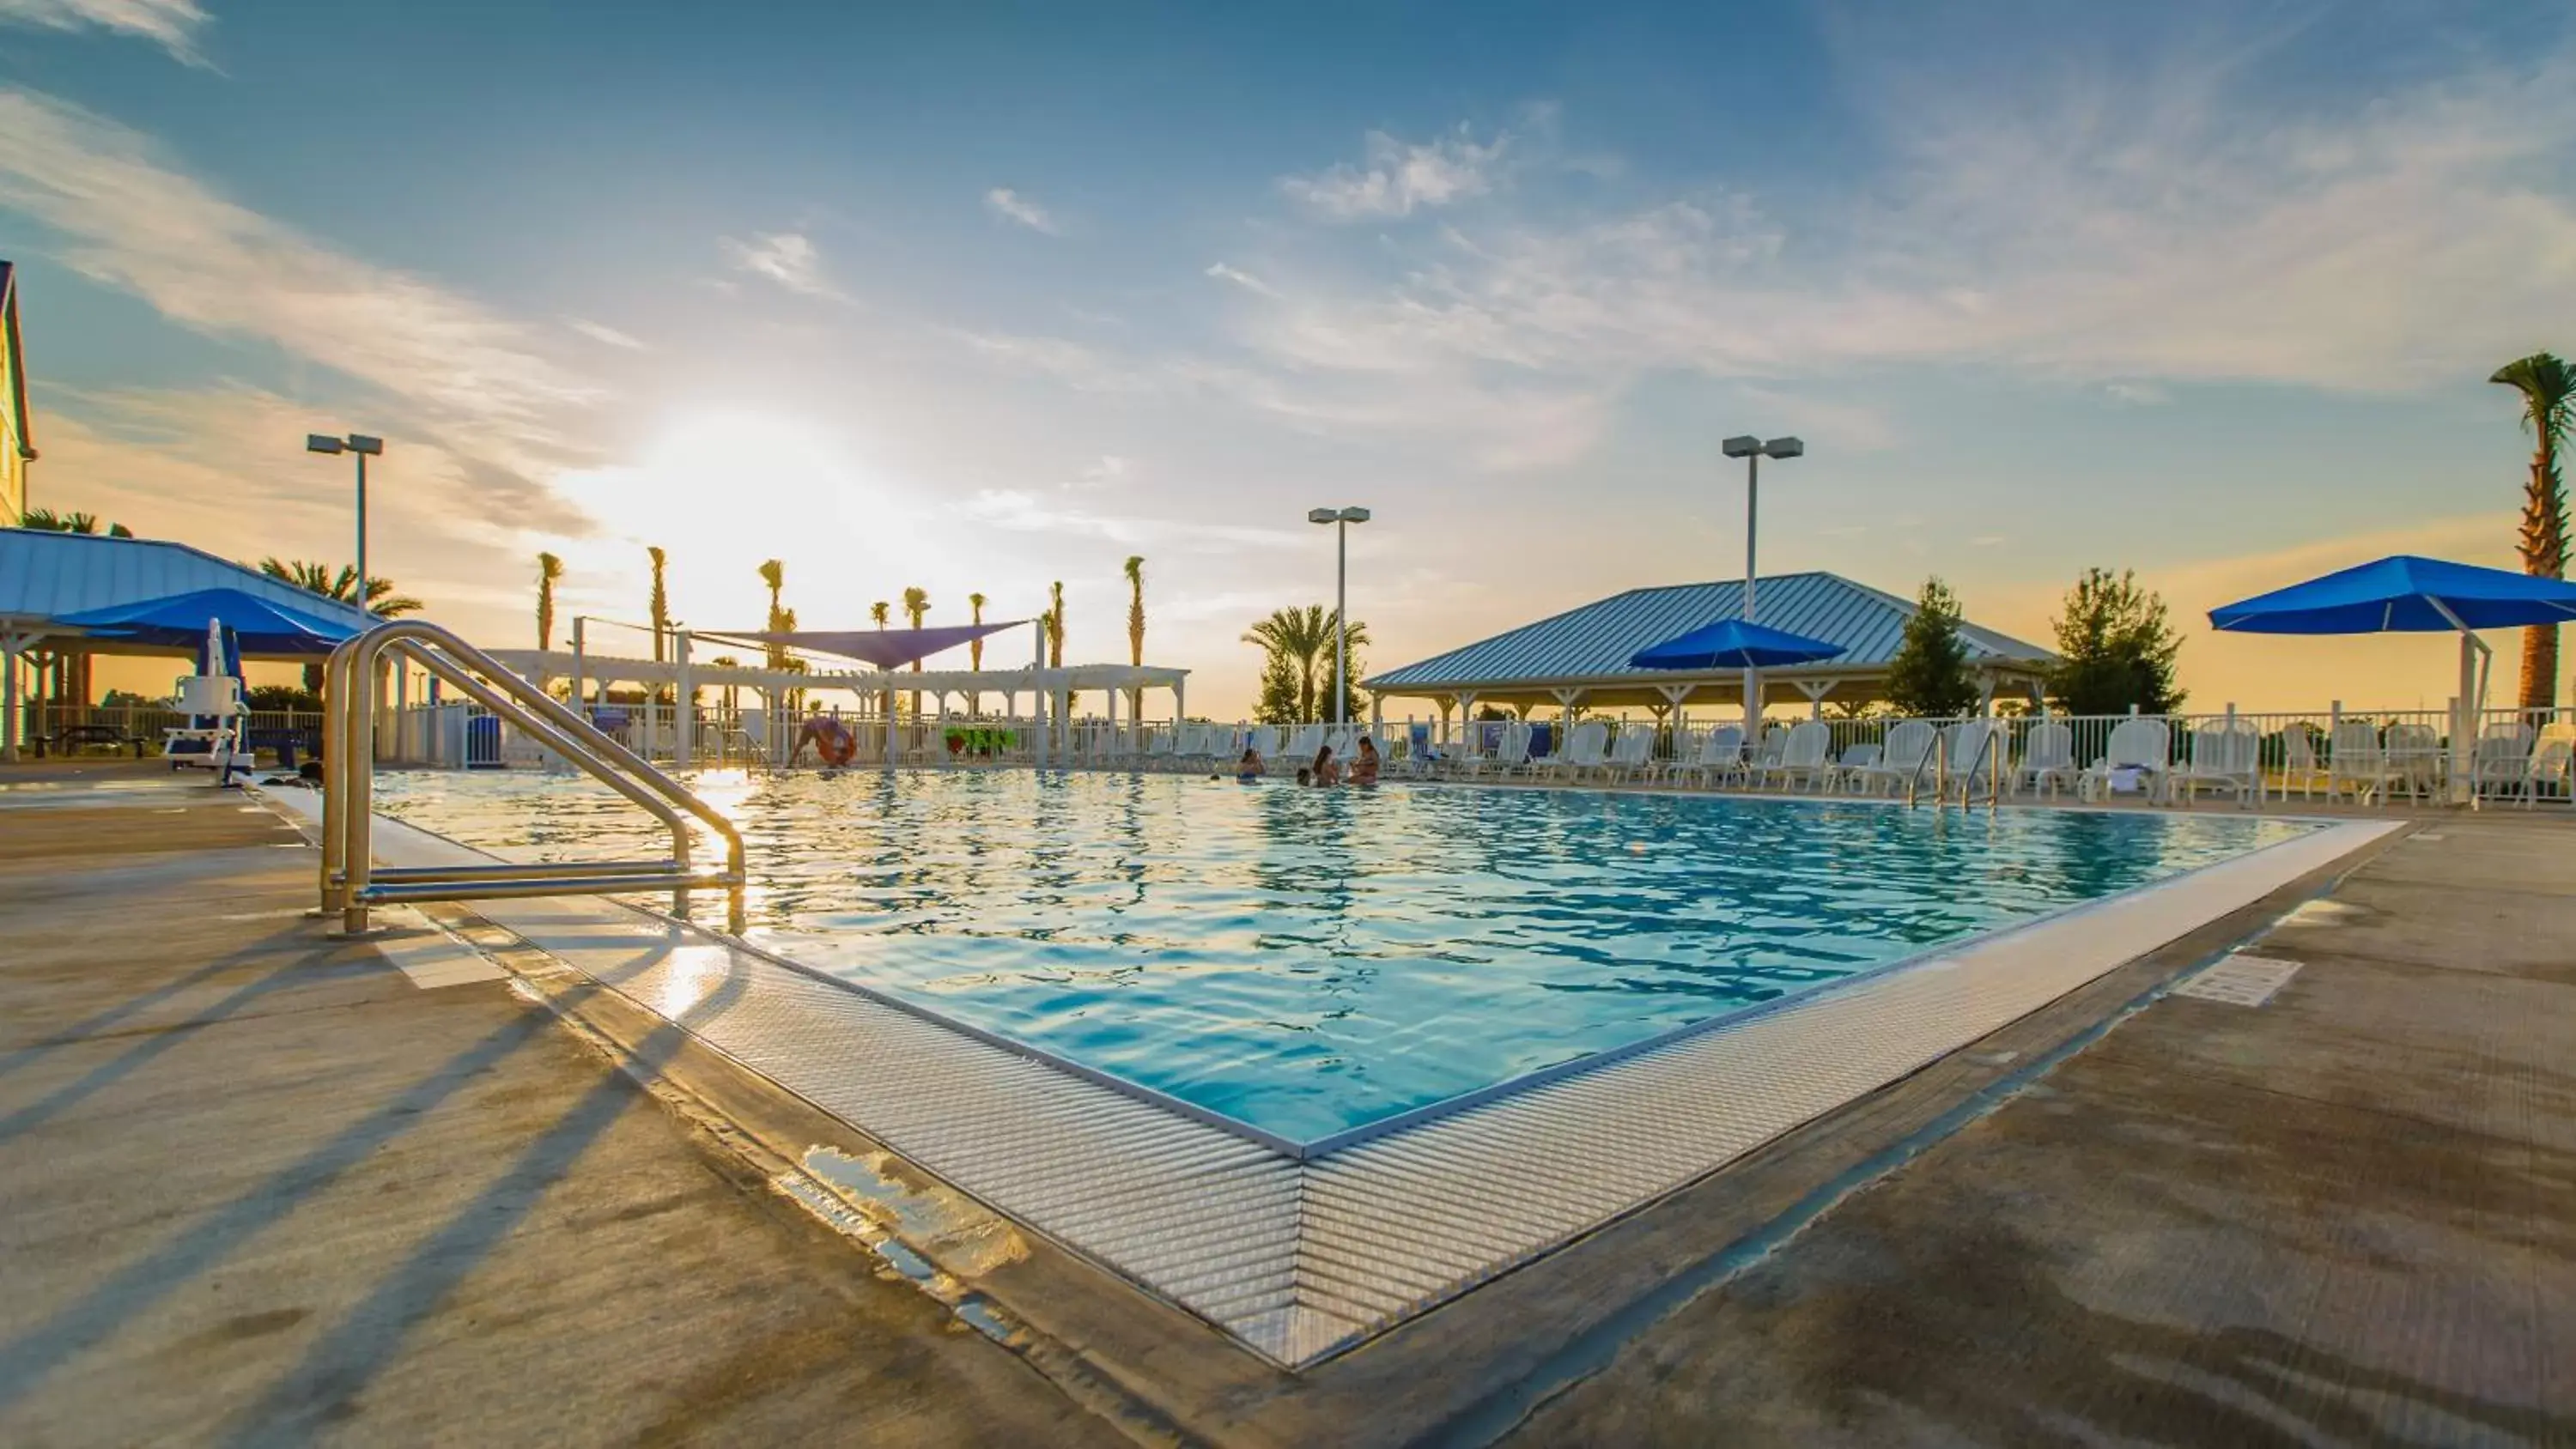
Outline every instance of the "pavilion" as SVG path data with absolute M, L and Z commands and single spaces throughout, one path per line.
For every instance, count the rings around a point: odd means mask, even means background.
M 1637 668 L 1633 655 L 1698 628 L 1742 615 L 1743 582 L 1731 580 L 1634 589 L 1362 680 L 1383 713 L 1386 699 L 1427 698 L 1445 720 L 1454 707 L 1466 718 L 1482 703 L 1515 711 L 1644 708 L 1658 715 L 1692 705 L 1743 707 L 1744 671 L 1733 667 L 1687 670 Z M 1758 623 L 1837 646 L 1843 651 L 1829 660 L 1762 671 L 1761 704 L 1804 703 L 1817 714 L 1827 702 L 1861 704 L 1883 698 L 1890 665 L 1916 607 L 1911 602 L 1834 574 L 1810 571 L 1757 580 Z M 2054 656 L 2042 648 L 1963 620 L 1959 632 L 1983 700 L 1989 705 L 1998 694 L 2035 694 Z

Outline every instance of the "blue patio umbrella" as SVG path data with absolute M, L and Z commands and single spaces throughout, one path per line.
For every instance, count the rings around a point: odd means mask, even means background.
M 2210 611 L 2211 624 L 2221 631 L 2309 635 L 2391 632 L 2457 632 L 2461 635 L 2460 718 L 2454 721 L 2452 745 L 2457 789 L 2465 786 L 2474 744 L 2473 710 L 2482 711 L 2487 685 L 2479 660 L 2489 652 L 2475 630 L 2552 625 L 2576 619 L 2576 583 L 2401 554 L 2350 568 Z
M 1668 670 L 1748 669 L 1822 661 L 1847 653 L 1843 646 L 1755 624 L 1736 617 L 1712 623 L 1634 653 L 1628 661 L 1632 668 Z
M 210 624 L 220 623 L 231 638 L 236 655 L 323 655 L 362 630 L 357 624 L 331 618 L 320 609 L 309 614 L 240 590 L 213 588 L 65 615 L 58 622 L 104 637 L 173 648 L 198 648 L 204 644 Z

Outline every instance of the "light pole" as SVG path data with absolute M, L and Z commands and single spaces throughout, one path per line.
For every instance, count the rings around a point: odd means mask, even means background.
M 1748 469 L 1746 556 L 1741 616 L 1747 624 L 1755 622 L 1758 518 L 1758 463 L 1763 456 L 1784 460 L 1803 456 L 1803 441 L 1793 436 L 1764 441 L 1747 434 L 1723 440 L 1722 451 L 1725 456 L 1746 458 Z M 1761 684 L 1759 667 L 1749 664 L 1743 670 L 1747 746 L 1758 749 L 1760 742 Z
M 353 433 L 344 437 L 308 433 L 307 451 L 320 454 L 354 453 L 356 460 L 356 604 L 362 614 L 371 613 L 367 561 L 366 468 L 368 457 L 381 455 L 384 446 L 381 438 Z
M 1308 518 L 1311 523 L 1337 526 L 1336 649 L 1335 659 L 1334 722 L 1337 728 L 1347 727 L 1347 525 L 1370 521 L 1371 511 L 1363 507 L 1317 508 L 1310 510 Z

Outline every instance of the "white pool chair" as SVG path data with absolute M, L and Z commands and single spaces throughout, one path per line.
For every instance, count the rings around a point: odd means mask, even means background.
M 1607 763 L 1606 746 L 1609 725 L 1604 721 L 1594 719 L 1578 722 L 1567 738 L 1565 748 L 1537 764 L 1536 769 L 1551 778 L 1575 778 L 1585 773 L 1604 768 Z
M 2316 751 L 2316 741 L 2320 734 L 2307 721 L 2296 721 L 2282 730 L 2282 763 L 2279 772 L 2279 786 L 2285 800 L 2291 789 L 2296 788 L 2303 800 L 2313 798 L 2314 790 L 2326 781 L 2326 770 Z
M 2331 732 L 2326 772 L 2327 796 L 2329 804 L 2348 793 L 2359 803 L 2384 803 L 2390 785 L 2402 782 L 2402 775 L 2395 773 L 2382 748 L 2378 727 L 2366 719 L 2343 720 Z
M 1936 727 L 1923 720 L 1905 720 L 1892 725 L 1888 730 L 1879 761 L 1854 772 L 1847 772 L 1857 784 L 1873 793 L 1898 790 L 1925 770 L 1925 762 L 1933 750 L 1937 737 Z
M 1503 776 L 1524 771 L 1531 767 L 1529 752 L 1535 733 L 1526 721 L 1505 721 L 1497 732 L 1496 749 L 1490 754 L 1470 757 L 1459 762 L 1453 773 L 1467 777 L 1487 775 Z
M 1714 727 L 1703 737 L 1697 750 L 1687 761 L 1675 760 L 1666 772 L 1667 777 L 1677 781 L 1687 777 L 1704 787 L 1744 777 L 1743 727 L 1731 724 Z
M 1310 766 L 1316 753 L 1324 744 L 1325 726 L 1318 724 L 1299 725 L 1277 758 L 1280 772 L 1291 774 L 1297 769 Z
M 1943 733 L 1948 745 L 1939 762 L 1942 773 L 1941 790 L 1958 789 L 1963 800 L 1982 783 L 1991 787 L 2009 774 L 2009 761 L 2000 756 L 2010 748 L 2002 720 L 1976 717 L 1947 727 Z
M 2022 757 L 2007 774 L 2015 793 L 2027 786 L 2034 794 L 2043 793 L 2053 796 L 2062 787 L 2073 788 L 2080 773 L 2074 758 L 2073 729 L 2062 721 L 2043 719 L 2030 725 L 2024 737 Z
M 1867 772 L 1879 763 L 1883 747 L 1875 742 L 1855 742 L 1847 747 L 1836 761 L 1826 784 L 1827 789 L 1858 792 Z
M 2529 762 L 2535 743 L 2534 733 L 2529 726 L 2518 722 L 2488 725 L 2477 743 L 2472 769 L 2472 778 L 2479 795 L 2484 796 L 2517 788 L 2527 777 Z
M 2163 720 L 2141 717 L 2123 718 L 2112 730 L 2103 756 L 2078 776 L 2078 797 L 2091 802 L 2110 798 L 2123 774 L 2133 773 L 2140 779 L 2146 798 L 2151 802 L 2160 798 L 2171 761 L 2171 734 Z
M 2401 723 L 2389 726 L 2386 732 L 2383 751 L 2392 786 L 2403 786 L 2413 800 L 2427 799 L 2438 793 L 2445 760 L 2439 731 L 2430 725 Z
M 1654 765 L 1653 750 L 1659 730 L 1653 724 L 1628 724 L 1622 726 L 1603 770 L 1605 777 L 1615 782 L 1643 778 L 1650 774 Z
M 1830 761 L 1831 727 L 1819 720 L 1801 721 L 1788 731 L 1776 762 L 1765 767 L 1763 777 L 1766 783 L 1776 782 L 1784 787 L 1802 784 L 1811 789 L 1818 787 L 1836 769 Z
M 2260 763 L 2262 735 L 2251 721 L 2220 721 L 2202 723 L 2190 733 L 2190 758 L 2173 769 L 2167 779 L 2167 799 L 2188 805 L 2201 789 L 2208 788 L 2233 793 L 2241 805 L 2257 804 L 2263 790 Z
M 2527 759 L 2519 789 L 2522 804 L 2527 809 L 2545 795 L 2554 799 L 2565 800 L 2571 798 L 2571 785 L 2576 785 L 2576 725 L 2552 724 L 2543 730 Z

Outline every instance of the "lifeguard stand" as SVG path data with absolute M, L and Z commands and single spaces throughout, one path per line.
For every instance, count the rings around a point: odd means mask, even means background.
M 190 717 L 189 725 L 165 731 L 164 756 L 176 770 L 201 763 L 214 771 L 217 786 L 229 785 L 236 774 L 248 774 L 256 768 L 254 752 L 245 744 L 248 711 L 241 678 L 233 673 L 201 673 L 176 680 L 177 711 Z M 220 670 L 228 660 L 218 623 L 210 626 L 207 657 Z

